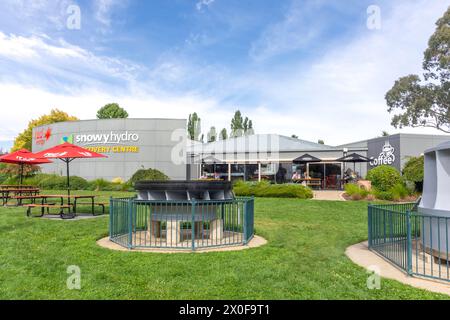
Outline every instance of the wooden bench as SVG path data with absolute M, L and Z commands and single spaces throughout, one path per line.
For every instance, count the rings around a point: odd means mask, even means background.
M 41 208 L 41 215 L 38 217 L 43 217 L 45 213 L 45 209 L 47 209 L 47 214 L 49 214 L 49 210 L 52 208 L 56 208 L 60 209 L 60 215 L 62 219 L 67 218 L 67 215 L 64 214 L 64 209 L 68 209 L 69 211 L 69 218 L 74 218 L 76 214 L 70 214 L 70 210 L 72 207 L 71 205 L 67 205 L 49 204 L 28 204 L 23 206 L 27 208 L 27 216 L 30 217 L 32 213 L 32 209 L 35 208 Z
M 31 204 L 35 204 L 36 200 L 40 200 L 44 199 L 40 196 L 36 195 L 31 195 L 29 196 L 13 196 L 9 197 L 9 199 L 14 200 L 18 201 L 17 202 L 16 206 L 21 206 L 24 199 L 25 200 L 31 200 Z
M 75 205 L 74 206 L 74 212 L 77 212 L 77 207 L 82 206 L 90 206 L 94 207 L 92 209 L 94 210 L 95 205 L 96 206 L 102 208 L 102 214 L 105 214 L 106 212 L 106 206 L 109 206 L 110 203 L 108 202 L 103 202 L 85 203 L 79 203 L 79 202 Z M 93 213 L 91 214 L 95 215 L 95 212 L 93 211 Z

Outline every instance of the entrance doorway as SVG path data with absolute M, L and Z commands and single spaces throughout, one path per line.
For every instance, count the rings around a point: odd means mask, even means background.
M 333 189 L 337 190 L 342 188 L 342 167 L 343 169 L 342 163 L 324 163 L 309 163 L 307 166 L 308 176 L 311 178 L 321 179 L 321 183 L 322 189 Z

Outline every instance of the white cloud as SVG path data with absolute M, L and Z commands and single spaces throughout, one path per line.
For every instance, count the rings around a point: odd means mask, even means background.
M 47 80 L 52 80 L 52 86 L 54 90 L 61 90 L 63 86 L 73 86 L 75 90 L 80 87 L 89 87 L 93 86 L 104 87 L 112 81 L 125 87 L 132 82 L 147 68 L 122 59 L 96 55 L 88 50 L 72 45 L 61 39 L 53 41 L 46 35 L 35 35 L 28 37 L 9 35 L 0 32 L 0 56 L 8 60 L 0 60 L 0 64 L 5 69 L 13 65 L 15 69 L 14 74 L 0 74 L 0 79 L 4 82 L 13 77 L 15 82 L 19 82 L 27 84 L 34 83 L 31 79 L 38 78 L 41 86 L 45 87 Z M 108 83 L 103 83 L 103 77 Z M 59 86 L 54 86 L 56 81 Z
M 94 119 L 98 109 L 108 103 L 117 102 L 129 112 L 130 117 L 141 118 L 149 117 L 176 118 L 186 118 L 192 110 L 196 110 L 201 114 L 206 114 L 211 110 L 218 110 L 218 117 L 221 113 L 220 109 L 215 103 L 215 101 L 189 95 L 163 98 L 147 94 L 124 95 L 97 91 L 75 91 L 72 95 L 51 93 L 36 87 L 10 84 L 0 84 L 0 95 L 3 102 L 8 107 L 2 108 L 2 125 L 0 129 L 0 140 L 11 140 L 21 131 L 25 128 L 30 120 L 48 112 L 54 108 L 58 108 L 82 119 Z
M 399 77 L 412 73 L 420 73 L 423 56 L 429 38 L 435 29 L 435 22 L 445 11 L 450 1 L 427 1 L 421 0 L 413 3 L 409 2 L 396 3 L 391 9 L 381 5 L 383 17 L 382 31 L 364 31 L 351 41 L 337 46 L 308 66 L 291 64 L 289 68 L 273 73 L 269 77 L 263 74 L 253 74 L 243 80 L 243 85 L 261 93 L 271 111 L 283 105 L 283 112 L 298 120 L 300 125 L 287 125 L 283 128 L 276 124 L 270 128 L 286 134 L 293 133 L 310 140 L 321 138 L 331 144 L 338 144 L 355 140 L 369 138 L 379 135 L 382 129 L 391 132 L 401 131 L 390 126 L 390 119 L 384 98 L 385 94 Z M 402 132 L 415 132 L 440 133 L 436 130 L 406 128 Z M 313 124 L 313 128 L 301 124 L 305 118 Z M 257 128 L 259 123 L 255 121 Z
M 324 139 L 327 144 L 339 144 L 372 137 L 380 134 L 381 130 L 398 131 L 390 127 L 390 116 L 385 109 L 384 94 L 398 77 L 411 73 L 420 72 L 423 53 L 429 37 L 434 31 L 434 23 L 444 12 L 450 1 L 434 2 L 422 0 L 412 3 L 402 2 L 393 6 L 393 11 L 382 6 L 383 26 L 381 31 L 365 31 L 356 35 L 353 40 L 336 46 L 322 57 L 318 57 L 307 68 L 302 64 L 290 63 L 287 67 L 269 71 L 260 68 L 256 71 L 243 70 L 234 72 L 220 66 L 198 66 L 187 58 L 163 54 L 152 69 L 116 58 L 98 56 L 94 53 L 61 40 L 55 41 L 44 35 L 28 37 L 0 34 L 0 68 L 9 67 L 1 63 L 6 59 L 15 62 L 13 78 L 0 73 L 0 95 L 3 107 L 0 140 L 10 140 L 26 126 L 30 118 L 35 118 L 53 108 L 60 108 L 83 119 L 94 118 L 98 108 L 107 103 L 115 101 L 127 109 L 132 117 L 166 117 L 185 118 L 194 111 L 200 114 L 205 135 L 210 126 L 229 129 L 229 123 L 235 108 L 240 108 L 243 113 L 252 119 L 258 133 L 298 134 L 302 139 L 313 140 Z M 281 51 L 271 49 L 266 52 L 266 58 Z M 438 132 L 433 130 L 408 129 L 413 132 Z M 28 72 L 21 67 L 28 67 L 39 72 Z M 290 50 L 285 41 L 275 40 L 279 44 L 286 44 L 285 49 Z M 66 81 L 55 81 L 60 78 Z
M 98 31 L 104 34 L 112 32 L 113 23 L 115 18 L 113 14 L 119 9 L 126 7 L 128 4 L 128 0 L 94 0 L 94 17 L 100 24 Z
M 205 7 L 209 7 L 216 1 L 214 0 L 201 0 L 196 3 L 196 8 L 198 11 L 202 11 L 204 8 Z
M 318 13 L 323 5 L 321 1 L 312 1 L 302 2 L 295 0 L 287 11 L 282 21 L 270 25 L 263 31 L 261 35 L 252 45 L 249 53 L 250 57 L 257 61 L 261 61 L 280 54 L 303 48 L 317 38 L 321 31 L 322 27 L 327 24 Z
M 110 15 L 112 7 L 118 2 L 114 0 L 96 0 L 95 3 L 96 10 L 95 17 L 99 22 L 108 27 L 111 25 L 111 17 Z

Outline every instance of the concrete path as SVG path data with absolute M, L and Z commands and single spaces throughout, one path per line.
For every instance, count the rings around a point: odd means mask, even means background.
M 345 199 L 343 197 L 343 191 L 327 190 L 320 190 L 316 191 L 313 191 L 314 195 L 314 198 L 312 199 L 319 200 L 338 201 L 345 201 Z
M 411 277 L 396 267 L 368 249 L 368 244 L 367 241 L 348 247 L 345 254 L 356 264 L 369 270 L 374 270 L 375 267 L 380 272 L 380 276 L 386 278 L 396 280 L 402 283 L 418 288 L 427 290 L 432 292 L 450 295 L 450 284 L 442 281 L 424 279 L 416 277 Z M 381 287 L 383 284 L 381 280 Z

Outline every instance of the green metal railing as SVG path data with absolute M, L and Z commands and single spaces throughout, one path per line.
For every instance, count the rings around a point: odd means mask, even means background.
M 377 253 L 410 275 L 450 281 L 450 256 L 449 239 L 450 217 L 445 217 L 425 215 L 417 212 L 415 203 L 402 204 L 368 205 L 368 235 L 369 249 Z
M 232 200 L 196 201 L 157 201 L 139 200 L 135 198 L 123 199 L 116 199 L 110 198 L 110 240 L 122 246 L 130 249 L 139 248 L 150 248 L 194 250 L 202 248 L 243 245 L 247 244 L 254 236 L 254 198 L 237 198 Z

